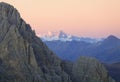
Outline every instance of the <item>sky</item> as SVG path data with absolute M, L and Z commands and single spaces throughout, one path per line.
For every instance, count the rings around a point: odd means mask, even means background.
M 57 31 L 62 30 L 67 33 L 79 36 L 90 37 L 94 37 L 98 38 L 102 37 L 106 37 L 110 35 L 114 35 L 120 38 L 120 0 L 0 0 L 1 1 L 6 2 L 14 6 L 20 13 L 22 17 L 27 23 L 31 25 L 32 29 L 34 29 L 36 32 L 38 36 L 42 33 L 45 33 L 49 31 Z

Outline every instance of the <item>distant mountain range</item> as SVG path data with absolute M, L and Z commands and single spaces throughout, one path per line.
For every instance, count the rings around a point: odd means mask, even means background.
M 95 43 L 104 39 L 100 39 L 85 37 L 81 37 L 68 34 L 62 31 L 57 31 L 59 32 L 49 32 L 45 34 L 43 34 L 41 35 L 41 39 L 44 41 L 57 41 L 57 40 L 65 42 L 66 41 L 82 41 L 90 43 Z
M 52 51 L 54 51 L 61 59 L 66 60 L 74 61 L 78 59 L 76 58 L 79 58 L 79 56 L 89 56 L 94 57 L 98 59 L 102 62 L 107 63 L 113 63 L 120 62 L 120 39 L 112 35 L 111 35 L 104 39 L 97 39 L 85 38 L 81 39 L 79 36 L 77 39 L 72 38 L 72 37 L 71 35 L 68 35 L 65 33 L 61 31 L 58 36 L 60 37 L 56 39 L 53 39 L 52 37 L 53 37 L 51 32 L 51 37 L 51 38 L 50 37 L 48 41 L 47 38 L 50 36 L 46 36 L 46 39 L 42 37 L 42 39 Z M 62 40 L 61 38 L 61 36 L 63 36 L 62 39 L 63 38 L 67 40 Z M 70 38 L 71 36 L 71 39 L 69 38 L 69 40 L 66 39 L 69 36 Z M 56 35 L 53 36 L 56 37 Z

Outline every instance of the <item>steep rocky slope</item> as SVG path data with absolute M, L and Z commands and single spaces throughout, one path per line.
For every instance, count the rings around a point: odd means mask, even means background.
M 0 3 L 0 59 L 1 63 L 0 66 L 2 71 L 1 71 L 4 75 L 5 76 L 1 76 L 1 81 L 16 82 L 32 82 L 36 81 L 45 82 L 70 82 L 69 77 L 65 72 L 61 70 L 60 63 L 61 61 L 51 52 L 43 42 L 39 40 L 39 38 L 35 36 L 35 34 L 31 29 L 29 25 L 25 23 L 24 19 L 23 21 L 16 9 L 12 6 L 8 4 L 4 3 Z
M 66 69 L 69 69 L 66 65 L 68 65 L 68 63 L 65 65 L 62 62 L 52 51 L 48 49 L 46 45 L 40 40 L 39 39 L 31 29 L 30 25 L 26 24 L 24 20 L 20 17 L 20 15 L 16 9 L 12 6 L 6 3 L 2 2 L 1 4 L 0 2 L 0 82 L 71 82 L 75 80 L 71 79 L 74 77 L 75 79 L 80 77 L 76 77 L 73 73 L 75 72 L 73 71 L 72 71 L 73 76 L 72 76 L 66 71 L 70 71 L 68 70 L 63 70 L 65 69 L 63 66 L 66 66 Z M 111 80 L 105 77 L 104 79 L 108 79 L 108 80 L 108 82 L 115 82 Z M 97 81 L 99 82 L 103 79 L 101 79 Z M 107 74 L 106 71 L 105 74 Z M 80 75 L 77 73 L 76 73 L 76 74 Z M 92 79 L 92 77 L 89 78 Z M 105 82 L 103 81 L 101 81 L 101 82 Z M 86 61 L 85 59 L 84 61 Z M 80 80 L 79 82 L 81 82 Z M 78 67 L 79 69 L 79 66 Z

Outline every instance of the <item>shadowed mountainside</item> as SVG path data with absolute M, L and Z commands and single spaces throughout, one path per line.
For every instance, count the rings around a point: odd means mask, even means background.
M 55 52 L 61 59 L 65 60 L 76 61 L 79 56 L 87 56 L 94 57 L 98 59 L 102 62 L 107 63 L 113 63 L 120 62 L 120 39 L 116 38 L 116 37 L 111 35 L 111 36 L 108 37 L 102 41 L 95 43 L 89 43 L 82 41 L 67 41 L 65 42 L 57 40 L 58 41 L 45 41 L 45 42 L 49 48 Z
M 115 63 L 107 65 L 105 63 L 105 66 L 109 72 L 109 74 L 117 81 L 115 82 L 120 82 L 120 62 L 116 63 Z

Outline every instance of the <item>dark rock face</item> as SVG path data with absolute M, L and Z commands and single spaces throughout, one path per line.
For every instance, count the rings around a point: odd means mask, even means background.
M 75 67 L 73 65 L 74 68 L 72 72 L 71 69 L 68 68 L 69 67 L 69 65 L 72 65 L 72 63 L 70 63 L 70 64 L 66 63 L 66 65 L 63 64 L 62 61 L 58 57 L 56 57 L 56 55 L 54 55 L 54 53 L 47 48 L 47 46 L 41 40 L 39 40 L 39 38 L 35 35 L 34 31 L 31 30 L 31 27 L 28 24 L 25 23 L 25 21 L 20 16 L 19 13 L 17 11 L 13 6 L 10 5 L 2 2 L 2 3 L 0 3 L 0 82 L 72 82 L 72 81 L 75 82 L 75 81 L 73 81 L 75 79 L 75 80 L 80 77 L 79 76 L 76 76 L 76 75 L 80 75 L 80 74 L 76 73 L 76 71 L 74 71 L 74 69 L 76 70 L 77 68 L 79 68 L 79 64 L 75 64 Z M 114 82 L 111 80 L 111 81 L 108 80 L 108 81 L 105 82 Z M 66 68 L 66 70 L 64 70 L 64 66 L 66 66 L 65 68 Z M 70 75 L 69 71 L 71 71 L 71 73 L 72 75 Z M 100 78 L 98 82 L 100 82 L 100 80 L 103 80 Z M 108 79 L 108 77 L 105 77 L 105 79 Z M 76 67 L 76 65 L 78 65 L 78 67 Z M 73 77 L 75 78 L 72 80 Z M 84 82 L 87 82 L 87 81 L 84 81 Z M 105 72 L 105 74 L 107 73 Z M 79 82 L 81 82 L 80 80 Z M 74 72 L 75 72 L 75 75 Z M 92 78 L 92 77 L 89 77 Z M 98 77 L 99 78 L 99 76 Z
M 73 63 L 67 62 L 68 61 L 63 62 L 63 68 L 71 77 L 72 82 L 116 82 L 110 77 L 109 76 L 109 75 L 107 71 L 101 63 L 97 60 L 93 58 L 87 57 L 83 57 L 83 56 L 79 58 L 78 61 L 72 64 Z
M 28 25 L 21 19 L 19 14 L 15 8 L 8 4 L 4 3 L 0 3 L 0 59 L 1 73 L 2 73 L 0 81 L 17 82 L 57 82 L 70 82 L 69 76 L 61 69 L 60 64 L 61 61 L 51 52 L 43 42 L 39 40 L 39 38 L 35 36 L 35 34 L 31 29 L 29 25 Z
M 73 74 L 74 78 L 73 76 L 74 82 L 81 82 L 79 81 L 84 82 L 113 82 L 115 81 L 111 79 L 113 78 L 110 78 L 107 72 L 107 71 L 101 63 L 95 59 L 94 58 L 80 57 L 80 58 L 77 62 L 77 63 L 73 65 Z

